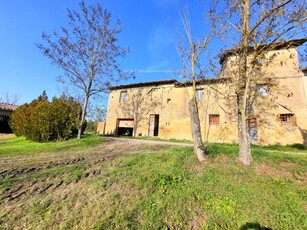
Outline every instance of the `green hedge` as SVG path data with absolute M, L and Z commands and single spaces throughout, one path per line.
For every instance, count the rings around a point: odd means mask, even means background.
M 76 136 L 78 131 L 78 126 L 81 113 L 81 105 L 71 97 L 68 98 L 64 96 L 58 98 L 54 97 L 51 102 L 48 101 L 47 96 L 44 94 L 29 104 L 25 104 L 21 106 L 13 112 L 10 122 L 10 124 L 15 135 L 20 136 L 24 135 L 29 140 L 39 142 L 57 141 L 66 140 Z

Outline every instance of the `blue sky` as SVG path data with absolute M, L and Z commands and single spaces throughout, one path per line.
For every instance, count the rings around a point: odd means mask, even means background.
M 50 64 L 49 59 L 42 55 L 34 43 L 42 43 L 41 33 L 45 31 L 48 35 L 55 31 L 60 31 L 61 26 L 67 27 L 67 9 L 79 11 L 79 0 L 0 0 L 0 98 L 6 93 L 11 96 L 18 95 L 19 99 L 18 104 L 29 102 L 36 98 L 45 90 L 50 98 L 61 95 L 64 87 L 56 81 L 56 77 L 61 74 L 61 70 Z M 122 47 L 129 48 L 131 52 L 120 62 L 123 70 L 137 70 L 136 79 L 122 84 L 169 79 L 183 80 L 177 75 L 172 71 L 181 69 L 182 64 L 176 50 L 177 46 L 182 42 L 183 28 L 178 11 L 187 5 L 189 10 L 193 37 L 201 38 L 207 30 L 206 13 L 208 6 L 208 0 L 103 0 L 101 4 L 112 13 L 112 17 L 120 20 L 123 28 L 119 38 L 119 43 Z M 223 47 L 221 43 L 211 43 L 212 52 L 211 57 L 220 53 Z M 95 4 L 98 0 L 85 0 L 86 4 Z M 225 42 L 228 49 L 232 46 Z M 103 99 L 102 103 L 107 102 Z
M 4 93 L 11 95 L 19 95 L 19 105 L 37 98 L 45 89 L 50 99 L 61 94 L 63 86 L 56 82 L 56 77 L 62 72 L 55 66 L 50 64 L 49 59 L 43 56 L 34 44 L 42 42 L 40 33 L 45 32 L 49 34 L 55 31 L 59 31 L 60 27 L 67 25 L 67 8 L 74 10 L 79 10 L 78 0 L 31 0 L 27 1 L 21 0 L 10 1 L 6 0 L 0 0 L 0 96 Z M 122 69 L 127 70 L 138 70 L 134 82 L 179 78 L 171 70 L 181 69 L 181 62 L 176 51 L 176 47 L 182 34 L 182 26 L 178 12 L 179 8 L 186 5 L 186 1 L 182 0 L 103 0 L 102 5 L 111 11 L 113 17 L 121 21 L 123 29 L 119 39 L 120 46 L 129 47 L 131 52 L 121 61 Z M 205 19 L 206 1 L 188 0 L 194 36 L 200 35 L 205 29 Z M 96 3 L 96 0 L 87 0 L 86 4 Z

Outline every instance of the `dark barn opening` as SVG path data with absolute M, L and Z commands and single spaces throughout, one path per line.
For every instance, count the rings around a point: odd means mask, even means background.
M 0 116 L 0 133 L 12 133 L 12 129 L 10 128 L 9 123 L 10 118 L 9 116 L 1 115 Z
M 133 136 L 134 126 L 134 119 L 130 118 L 126 118 L 128 119 L 118 119 L 117 130 L 117 135 L 122 136 Z
M 133 134 L 133 128 L 125 128 L 119 127 L 118 130 L 118 135 L 123 136 L 132 136 Z

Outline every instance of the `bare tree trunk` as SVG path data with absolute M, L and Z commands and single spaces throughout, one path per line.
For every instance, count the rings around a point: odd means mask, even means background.
M 239 110 L 238 113 L 238 132 L 239 154 L 239 161 L 245 166 L 249 166 L 252 160 L 250 144 L 248 134 L 247 119 L 246 115 L 248 112 L 248 107 L 247 100 L 249 96 L 248 93 L 250 84 L 248 68 L 248 52 L 249 42 L 248 44 L 250 33 L 250 0 L 243 0 L 243 24 L 242 43 L 243 53 L 242 60 L 240 68 L 239 91 L 237 94 L 237 102 Z
M 190 101 L 189 103 L 189 107 L 191 123 L 192 133 L 194 144 L 194 153 L 196 154 L 197 158 L 200 162 L 206 160 L 206 152 L 205 148 L 203 144 L 201 132 L 201 128 L 200 123 L 198 110 L 197 103 L 195 95 Z
M 78 132 L 77 139 L 81 139 L 82 132 L 82 128 L 84 124 L 85 120 L 86 110 L 88 103 L 89 96 L 87 95 L 86 94 L 83 107 L 82 112 L 81 118 L 78 128 Z
M 238 134 L 239 154 L 239 160 L 242 164 L 244 166 L 248 166 L 250 165 L 252 161 L 252 157 L 251 152 L 250 143 L 248 135 L 248 129 L 247 122 L 245 114 L 245 110 L 244 113 L 243 112 L 238 112 Z M 244 96 L 238 95 L 238 102 L 241 106 L 244 99 Z
M 134 121 L 133 134 L 134 139 L 135 138 L 137 134 L 138 122 L 137 116 L 135 113 L 134 117 Z

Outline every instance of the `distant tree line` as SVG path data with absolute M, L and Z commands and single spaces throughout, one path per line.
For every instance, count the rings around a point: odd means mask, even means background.
M 75 101 L 73 97 L 68 97 L 63 95 L 59 98 L 53 97 L 52 102 L 48 101 L 48 98 L 44 90 L 42 95 L 28 104 L 24 104 L 18 107 L 13 113 L 10 120 L 10 125 L 13 131 L 16 136 L 25 136 L 29 140 L 39 142 L 58 141 L 67 140 L 77 136 L 78 132 L 78 127 L 81 114 L 82 108 L 79 102 Z M 84 131 L 86 124 L 85 124 L 82 129 Z

